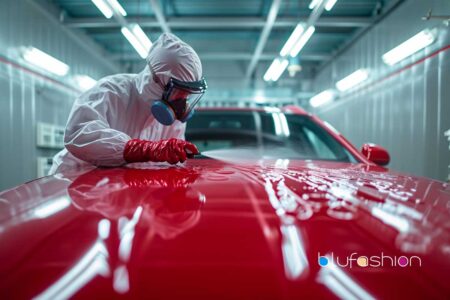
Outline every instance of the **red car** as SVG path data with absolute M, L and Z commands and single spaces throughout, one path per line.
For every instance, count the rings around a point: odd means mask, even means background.
M 129 298 L 168 299 L 266 299 L 341 298 L 348 299 L 401 298 L 450 299 L 450 235 L 450 188 L 446 183 L 391 171 L 381 166 L 388 163 L 389 155 L 380 147 L 366 143 L 360 153 L 328 124 L 296 107 L 280 109 L 201 109 L 189 123 L 186 137 L 197 144 L 205 155 L 176 166 L 161 164 L 135 164 L 120 168 L 98 168 L 44 177 L 0 193 L 0 299 L 52 299 L 77 298 L 102 299 Z

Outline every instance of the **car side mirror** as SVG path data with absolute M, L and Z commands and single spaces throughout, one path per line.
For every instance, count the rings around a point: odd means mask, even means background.
M 362 147 L 361 151 L 364 156 L 369 160 L 379 165 L 383 166 L 387 165 L 390 161 L 390 156 L 387 150 L 380 146 L 375 144 L 369 143 L 365 143 Z

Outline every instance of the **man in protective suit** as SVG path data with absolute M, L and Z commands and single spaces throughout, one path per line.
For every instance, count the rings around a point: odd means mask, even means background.
M 119 74 L 103 78 L 91 89 L 80 96 L 73 105 L 66 127 L 64 140 L 65 148 L 54 157 L 50 174 L 56 173 L 86 165 L 105 166 L 118 166 L 134 162 L 168 162 L 172 164 L 183 162 L 191 155 L 199 154 L 196 146 L 184 140 L 186 121 L 192 116 L 194 109 L 207 87 L 202 75 L 202 67 L 200 59 L 193 49 L 174 35 L 165 33 L 160 36 L 151 47 L 146 61 L 147 65 L 140 74 Z

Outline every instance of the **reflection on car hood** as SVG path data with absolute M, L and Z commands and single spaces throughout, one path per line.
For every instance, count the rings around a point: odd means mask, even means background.
M 57 175 L 33 181 L 0 194 L 0 294 L 6 298 L 67 298 L 71 296 L 108 299 L 120 297 L 133 298 L 245 298 L 296 299 L 300 297 L 361 298 L 411 297 L 416 298 L 448 298 L 450 291 L 448 280 L 450 245 L 450 188 L 445 183 L 391 172 L 384 168 L 355 164 L 312 161 L 264 160 L 235 164 L 209 159 L 189 160 L 184 166 L 170 167 L 163 165 L 139 164 L 136 168 L 96 169 L 80 174 Z

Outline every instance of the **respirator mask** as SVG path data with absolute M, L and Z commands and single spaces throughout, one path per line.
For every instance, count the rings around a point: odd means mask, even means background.
M 172 125 L 177 120 L 185 122 L 193 116 L 195 107 L 208 87 L 204 78 L 198 81 L 192 82 L 185 82 L 171 77 L 166 85 L 164 87 L 163 85 L 157 76 L 153 76 L 154 81 L 160 85 L 163 89 L 162 99 L 154 101 L 151 107 L 151 111 L 156 120 L 165 125 Z

